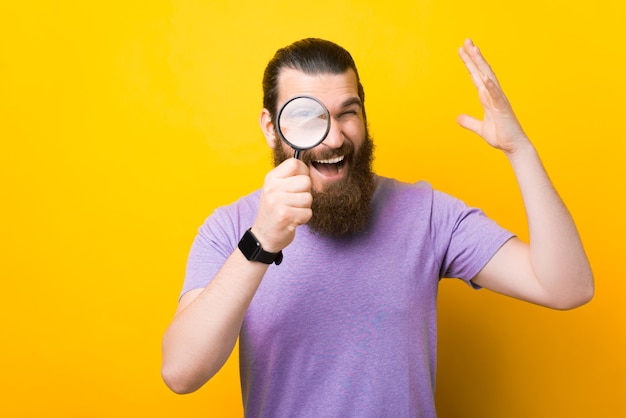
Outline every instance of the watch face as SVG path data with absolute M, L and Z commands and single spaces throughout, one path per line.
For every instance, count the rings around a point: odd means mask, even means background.
M 260 243 L 253 234 L 249 228 L 239 242 L 238 247 L 245 257 L 250 261 L 257 261 L 266 264 L 272 264 L 273 262 L 277 265 L 282 262 L 282 251 L 274 253 L 265 252 Z
M 258 254 L 261 248 L 260 244 L 253 235 L 248 229 L 242 238 L 239 243 L 239 248 L 248 260 L 254 260 Z

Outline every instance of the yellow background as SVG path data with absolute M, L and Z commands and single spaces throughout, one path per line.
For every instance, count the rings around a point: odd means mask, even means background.
M 214 208 L 260 186 L 271 160 L 257 122 L 261 104 L 260 80 L 265 65 L 276 49 L 304 36 L 333 39 L 354 53 L 366 91 L 368 116 L 377 146 L 376 171 L 408 181 L 429 180 L 438 188 L 481 207 L 503 225 L 527 237 L 523 209 L 507 159 L 455 124 L 457 113 L 481 114 L 475 91 L 456 51 L 466 36 L 472 37 L 488 57 L 579 227 L 596 276 L 598 292 L 591 304 L 571 312 L 551 311 L 482 291 L 475 292 L 456 280 L 441 285 L 439 364 L 437 401 L 441 417 L 617 417 L 626 415 L 626 280 L 623 276 L 624 244 L 625 87 L 623 59 L 626 13 L 623 1 L 394 1 L 369 0 L 296 2 L 220 1 L 110 1 L 104 2 L 3 0 L 0 4 L 0 377 L 0 417 L 225 417 L 241 415 L 236 357 L 198 393 L 182 397 L 169 392 L 160 379 L 160 344 L 163 331 L 174 313 L 189 247 L 199 225 Z

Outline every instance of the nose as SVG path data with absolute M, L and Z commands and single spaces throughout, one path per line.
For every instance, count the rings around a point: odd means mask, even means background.
M 334 149 L 338 149 L 344 144 L 345 138 L 341 128 L 341 124 L 335 120 L 331 118 L 330 122 L 330 126 L 328 134 L 322 143 L 330 148 Z

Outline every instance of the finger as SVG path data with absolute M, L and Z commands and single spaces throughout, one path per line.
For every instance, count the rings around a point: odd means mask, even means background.
M 262 190 L 262 199 L 267 203 L 269 207 L 290 206 L 302 207 L 306 206 L 310 206 L 312 201 L 311 192 L 312 184 L 309 175 L 299 175 L 283 178 L 273 177 L 268 174 Z
M 307 209 L 302 209 L 298 212 L 298 216 L 296 220 L 300 225 L 305 224 L 311 220 L 313 213 L 311 208 L 305 208 Z
M 284 230 L 285 228 L 293 230 L 297 226 L 308 222 L 312 216 L 312 209 L 309 207 L 297 207 L 285 205 L 274 209 L 271 216 L 275 228 L 280 231 Z
M 464 44 L 464 48 L 471 59 L 479 71 L 483 76 L 487 76 L 498 84 L 498 81 L 494 71 L 482 54 L 479 47 L 475 45 L 471 39 L 466 39 Z
M 309 175 L 309 169 L 307 165 L 301 161 L 297 159 L 293 158 L 289 158 L 272 170 L 273 175 L 278 178 L 286 178 L 298 175 Z
M 290 193 L 284 197 L 283 204 L 290 207 L 295 208 L 311 208 L 313 198 L 310 192 L 302 192 L 300 193 Z
M 298 208 L 293 211 L 292 216 L 295 225 L 302 225 L 307 223 L 312 217 L 312 212 L 311 208 Z
M 482 122 L 479 120 L 468 115 L 462 114 L 457 117 L 457 123 L 462 127 L 466 129 L 479 135 L 482 129 Z
M 299 175 L 281 179 L 279 179 L 275 185 L 276 190 L 288 193 L 293 193 L 310 192 L 312 185 L 310 177 L 307 175 Z
M 461 47 L 458 52 L 465 66 L 469 73 L 476 88 L 480 89 L 483 85 L 483 80 L 482 75 L 478 67 L 468 52 L 465 47 Z
M 287 160 L 272 170 L 266 175 L 264 183 L 264 193 L 269 194 L 279 192 L 295 192 L 310 191 L 311 187 L 311 181 L 308 167 L 301 162 L 294 159 L 290 159 L 294 161 Z
M 488 96 L 493 107 L 495 109 L 499 111 L 508 110 L 510 109 L 510 105 L 506 96 L 497 82 L 490 78 L 484 75 L 483 81 L 485 88 L 485 92 Z

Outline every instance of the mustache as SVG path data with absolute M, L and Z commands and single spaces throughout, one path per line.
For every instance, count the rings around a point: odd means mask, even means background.
M 302 161 L 307 164 L 320 160 L 326 160 L 341 156 L 348 156 L 354 153 L 354 146 L 351 142 L 345 141 L 340 148 L 336 149 L 326 149 L 314 151 L 310 150 L 303 151 L 300 156 Z

